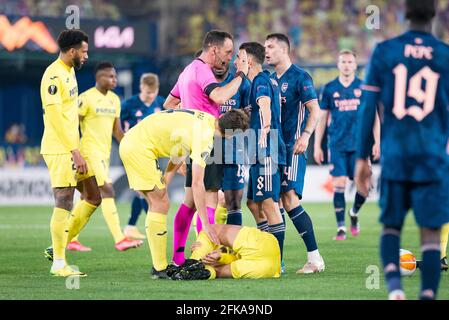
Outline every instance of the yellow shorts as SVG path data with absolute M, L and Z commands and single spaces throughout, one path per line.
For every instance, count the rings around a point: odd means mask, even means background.
M 233 249 L 242 258 L 231 263 L 231 270 L 233 278 L 248 278 L 252 279 L 265 278 L 276 278 L 280 277 L 281 271 L 281 262 L 279 245 L 277 240 L 271 233 L 263 232 L 255 228 L 243 227 L 241 231 L 238 234 L 234 242 Z
M 133 147 L 131 140 L 125 135 L 120 144 L 119 150 L 120 156 L 126 171 L 130 188 L 139 191 L 151 191 L 156 187 L 161 190 L 165 188 L 165 184 L 163 178 L 163 174 L 156 158 L 151 150 Z
M 72 155 L 68 152 L 67 154 L 43 155 L 44 160 L 49 170 L 51 185 L 52 188 L 69 187 L 76 187 L 77 183 L 77 178 L 76 169 L 72 159 Z
M 83 180 L 94 175 L 92 171 L 89 170 L 89 172 L 83 175 L 77 174 L 75 165 L 73 161 L 71 153 L 66 154 L 57 154 L 43 155 L 44 160 L 49 170 L 51 185 L 52 188 L 72 187 L 76 187 L 78 182 Z
M 93 176 L 95 176 L 97 183 L 99 187 L 103 186 L 106 183 L 112 183 L 112 179 L 109 176 L 109 158 L 104 158 L 97 156 L 86 155 L 82 154 L 87 163 L 88 169 L 88 173 L 82 176 L 81 180 Z

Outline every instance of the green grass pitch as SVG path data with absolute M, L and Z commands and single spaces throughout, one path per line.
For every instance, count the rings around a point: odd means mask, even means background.
M 331 241 L 336 230 L 332 204 L 324 204 L 303 204 L 313 220 L 320 250 L 326 262 L 326 272 L 313 275 L 297 275 L 296 271 L 306 260 L 305 246 L 297 234 L 292 223 L 288 220 L 284 253 L 287 272 L 279 279 L 247 280 L 222 279 L 210 281 L 195 281 L 185 282 L 166 280 L 154 280 L 150 278 L 151 261 L 147 241 L 141 248 L 120 252 L 114 249 L 113 242 L 102 216 L 101 210 L 97 210 L 81 235 L 80 240 L 94 249 L 90 253 L 68 252 L 68 262 L 79 267 L 81 271 L 88 273 L 88 277 L 79 279 L 79 289 L 67 289 L 66 279 L 50 277 L 50 262 L 43 257 L 43 251 L 50 243 L 49 224 L 52 208 L 43 206 L 0 207 L 0 299 L 159 299 L 163 300 L 220 299 L 254 300 L 291 299 L 297 300 L 316 299 L 385 299 L 387 295 L 379 258 L 379 240 L 380 226 L 377 221 L 379 213 L 377 205 L 368 203 L 361 211 L 361 234 L 357 239 L 348 234 L 348 240 L 341 242 Z M 420 257 L 418 231 L 410 214 L 403 232 L 402 247 L 412 251 Z M 420 282 L 419 271 L 403 280 L 408 300 L 417 298 Z M 447 299 L 449 295 L 449 274 L 443 272 L 438 299 Z M 169 216 L 169 233 L 168 256 L 171 257 L 171 237 L 172 223 L 177 204 L 172 204 Z M 122 226 L 128 221 L 129 204 L 118 204 Z M 245 207 L 244 214 L 244 225 L 255 226 L 254 221 Z M 142 214 L 139 220 L 139 227 L 142 232 L 146 215 Z M 194 233 L 192 228 L 189 243 L 193 240 Z

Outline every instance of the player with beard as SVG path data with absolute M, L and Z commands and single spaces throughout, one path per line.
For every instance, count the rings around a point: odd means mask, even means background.
M 45 250 L 45 256 L 54 258 L 50 273 L 54 276 L 62 277 L 75 276 L 86 276 L 86 274 L 72 269 L 66 261 L 65 250 L 68 236 L 69 220 L 81 212 L 72 211 L 74 191 L 76 187 L 81 192 L 83 199 L 82 214 L 89 215 L 101 204 L 101 197 L 95 176 L 86 176 L 88 169 L 87 163 L 80 153 L 80 144 L 78 110 L 78 87 L 74 69 L 79 69 L 88 60 L 88 36 L 80 30 L 65 30 L 58 36 L 58 45 L 60 49 L 59 57 L 46 69 L 41 82 L 41 96 L 43 108 L 44 130 L 41 146 L 41 152 L 49 170 L 51 183 L 55 199 L 55 205 L 50 224 L 52 247 Z

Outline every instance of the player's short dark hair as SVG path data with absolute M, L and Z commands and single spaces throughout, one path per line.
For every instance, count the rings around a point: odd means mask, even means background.
M 72 29 L 70 30 L 65 30 L 60 33 L 57 40 L 59 48 L 63 53 L 68 51 L 68 50 L 72 48 L 79 49 L 81 46 L 83 41 L 84 42 L 88 43 L 88 35 L 84 32 L 81 30 Z
M 221 116 L 218 120 L 219 127 L 222 134 L 224 136 L 226 129 L 231 130 L 237 130 L 239 129 L 243 131 L 247 130 L 249 126 L 249 118 L 247 114 L 242 110 L 232 109 Z
M 434 18 L 436 14 L 436 10 L 437 2 L 434 0 L 406 0 L 406 19 L 407 19 L 415 23 L 422 24 L 426 24 L 430 22 Z
M 94 70 L 95 74 L 96 74 L 100 71 L 105 69 L 109 69 L 114 68 L 114 66 L 111 62 L 107 61 L 104 61 L 97 63 Z
M 247 42 L 242 44 L 241 44 L 239 48 L 241 50 L 245 50 L 247 54 L 253 56 L 253 58 L 255 58 L 257 63 L 262 64 L 263 64 L 265 57 L 265 50 L 264 46 L 259 43 L 255 42 Z
M 273 33 L 266 36 L 266 40 L 275 39 L 279 40 L 278 41 L 286 43 L 288 47 L 289 52 L 290 50 L 290 42 L 288 36 L 284 34 L 280 33 Z
M 195 52 L 194 57 L 195 58 L 196 58 L 200 57 L 203 52 L 202 48 L 201 50 L 200 48 L 199 50 Z
M 224 43 L 227 38 L 233 41 L 233 36 L 229 33 L 224 31 L 216 30 L 212 30 L 208 32 L 207 32 L 203 40 L 202 49 L 203 51 L 207 51 L 209 47 L 214 46 L 223 46 Z

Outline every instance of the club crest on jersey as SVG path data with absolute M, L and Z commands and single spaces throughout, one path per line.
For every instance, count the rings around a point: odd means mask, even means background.
M 139 109 L 135 114 L 136 117 L 141 117 L 143 114 Z
M 55 85 L 51 85 L 48 87 L 48 91 L 50 95 L 55 95 L 57 92 L 57 87 Z
M 359 88 L 355 89 L 354 88 L 354 93 L 355 97 L 360 98 L 362 94 L 362 93 L 361 89 L 357 89 Z
M 341 95 L 337 92 L 336 91 L 333 95 L 333 98 L 339 98 L 340 96 Z
M 283 83 L 281 87 L 282 94 L 283 93 L 285 93 L 287 91 L 288 87 L 288 83 Z

